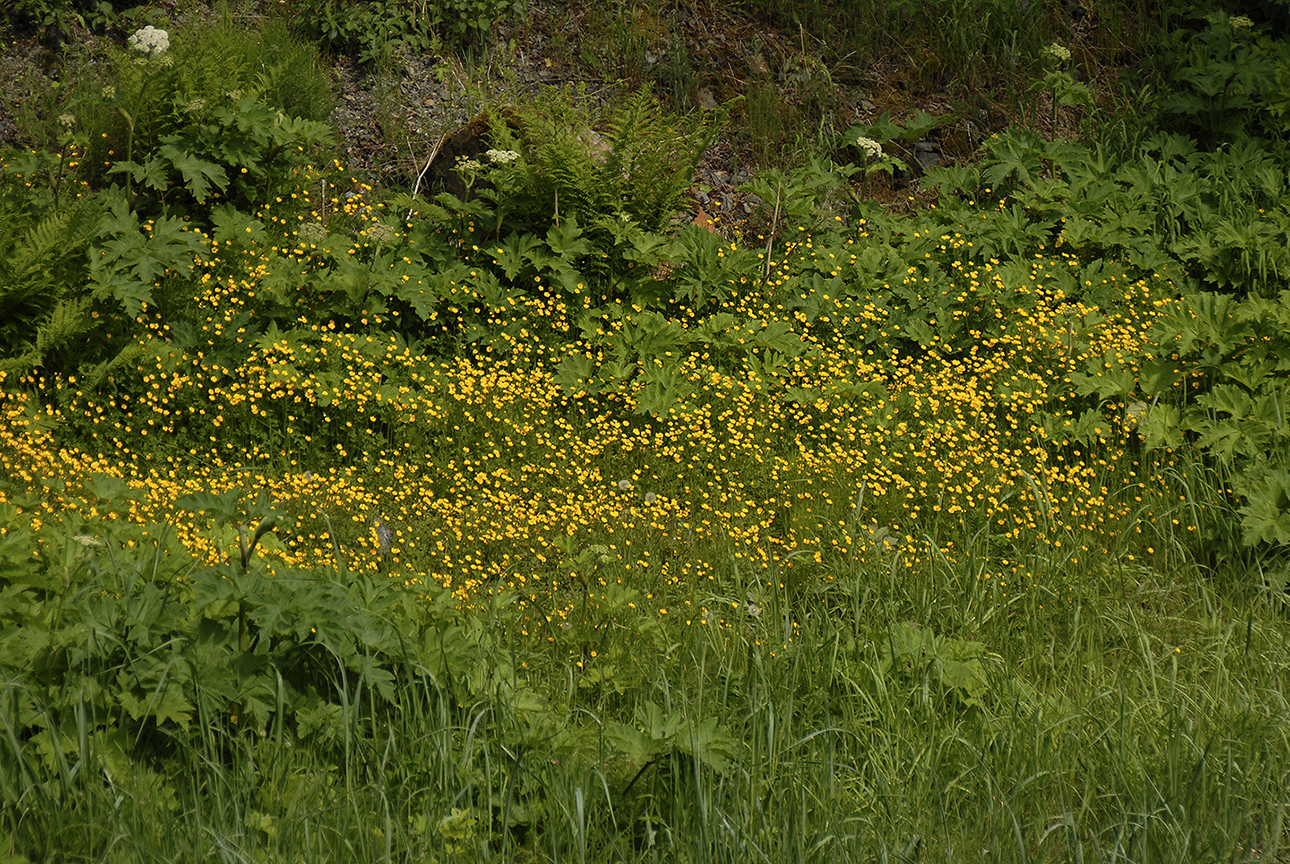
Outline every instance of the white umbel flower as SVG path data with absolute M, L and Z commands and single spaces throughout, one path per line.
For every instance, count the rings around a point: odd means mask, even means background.
M 393 238 L 395 234 L 394 229 L 380 222 L 374 222 L 366 229 L 367 237 L 372 241 L 378 244 L 384 244 Z
M 150 59 L 158 58 L 170 48 L 168 32 L 148 25 L 136 32 L 128 38 L 127 43 L 128 47 Z
M 873 139 L 865 137 L 859 137 L 854 145 L 864 153 L 866 159 L 870 161 L 879 161 L 883 159 L 884 155 L 883 149 L 881 144 Z
M 306 242 L 314 245 L 325 242 L 327 235 L 327 229 L 321 224 L 314 222 L 310 222 L 300 225 L 297 232 L 302 242 Z

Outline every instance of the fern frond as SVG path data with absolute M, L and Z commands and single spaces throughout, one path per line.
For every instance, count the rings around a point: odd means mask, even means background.
M 6 380 L 11 381 L 28 373 L 41 365 L 41 358 L 34 350 L 13 358 L 0 359 L 0 372 L 5 373 Z
M 642 90 L 628 96 L 607 124 L 605 137 L 610 145 L 607 153 L 587 111 L 574 105 L 574 94 L 550 88 L 528 104 L 489 114 L 490 142 L 494 147 L 522 152 L 526 157 L 510 178 L 511 210 L 528 230 L 544 230 L 539 222 L 558 213 L 577 216 L 580 225 L 594 225 L 600 216 L 625 213 L 647 230 L 660 230 L 669 223 L 692 183 L 694 168 L 726 119 L 726 111 L 714 111 L 683 118 L 670 117 L 651 93 Z
M 147 353 L 145 347 L 137 341 L 131 341 L 123 347 L 117 355 L 90 368 L 82 370 L 83 389 L 87 391 L 97 390 L 107 378 L 115 372 L 128 368 L 135 363 Z
M 66 228 L 67 218 L 66 214 L 52 216 L 33 226 L 26 214 L 9 212 L 4 214 L 7 228 L 0 239 L 0 314 L 7 323 L 12 324 L 20 317 L 33 318 L 33 312 L 22 308 L 48 292 L 52 278 L 52 269 L 62 255 L 60 239 Z M 37 303 L 38 308 L 34 314 L 38 315 L 41 304 Z
M 30 342 L 32 332 L 68 292 L 83 287 L 85 263 L 84 249 L 97 218 L 91 206 L 80 204 L 34 223 L 31 215 L 0 204 L 0 337 L 0 352 L 4 343 Z
M 5 353 L 17 353 L 17 356 L 0 359 L 0 368 L 10 373 L 23 374 L 43 365 L 52 353 L 73 348 L 76 339 L 94 328 L 97 324 L 89 313 L 93 302 L 88 296 L 80 299 L 60 302 L 36 327 L 34 337 L 12 344 Z
M 417 206 L 422 217 L 432 222 L 438 223 L 447 222 L 452 218 L 452 214 L 446 209 L 440 205 L 429 202 L 419 202 Z
M 43 356 L 53 351 L 60 350 L 71 344 L 78 337 L 94 328 L 96 323 L 89 313 L 93 302 L 91 297 L 85 296 L 78 299 L 60 301 L 38 328 L 35 337 L 35 349 Z
M 666 224 L 675 210 L 679 208 L 690 185 L 698 162 L 727 119 L 725 111 L 696 114 L 678 120 L 667 117 L 654 95 L 642 90 L 634 94 L 625 101 L 609 123 L 608 135 L 614 146 L 606 171 L 618 183 L 625 210 L 644 225 L 656 230 Z
M 28 229 L 24 238 L 13 248 L 9 264 L 11 271 L 19 281 L 48 270 L 66 254 L 69 247 L 67 231 L 72 216 L 67 210 L 48 216 Z

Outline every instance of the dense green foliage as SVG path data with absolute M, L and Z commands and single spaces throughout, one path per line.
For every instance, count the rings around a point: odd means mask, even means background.
M 1281 624 L 1236 620 L 1203 581 L 1151 585 L 1136 568 L 1110 578 L 1136 581 L 1121 607 L 1099 598 L 1111 585 L 1085 584 L 1070 609 L 1044 619 L 983 621 L 972 571 L 952 568 L 921 588 L 882 577 L 883 563 L 858 567 L 850 582 L 814 598 L 771 597 L 751 629 L 647 648 L 657 636 L 644 630 L 635 649 L 660 658 L 649 671 L 534 679 L 543 659 L 504 636 L 517 611 L 504 602 L 464 616 L 449 597 L 415 598 L 381 575 L 265 569 L 254 554 L 255 521 L 242 530 L 248 566 L 196 562 L 163 527 L 144 529 L 69 512 L 31 534 L 5 504 L 4 755 L 5 830 L 22 857 L 218 860 L 219 849 L 273 857 L 464 860 L 724 860 L 758 853 L 792 861 L 942 856 L 966 847 L 1017 862 L 1035 855 L 1117 855 L 1129 860 L 1222 860 L 1236 847 L 1283 850 L 1281 807 L 1275 794 L 1290 772 L 1284 726 L 1274 708 L 1238 682 L 1280 681 L 1286 659 Z M 120 481 L 99 477 L 78 494 L 104 516 L 128 510 L 130 493 Z M 234 495 L 187 505 L 208 505 L 232 538 L 244 513 Z M 792 652 L 772 651 L 756 637 L 790 617 L 796 622 Z M 925 619 L 973 636 L 953 639 L 892 617 Z M 1047 662 L 1030 652 L 1050 638 L 1064 648 Z
M 49 146 L 0 159 L 0 861 L 180 861 L 1281 861 L 1290 847 L 1284 790 L 1290 786 L 1290 627 L 1284 619 L 1290 545 L 1290 221 L 1284 87 L 1290 48 L 1259 21 L 1168 7 L 1150 64 L 1155 97 L 1116 105 L 1046 45 L 1063 24 L 1056 5 L 1016 26 L 1016 4 L 973 0 L 937 18 L 913 3 L 745 3 L 760 16 L 839 32 L 839 44 L 875 49 L 898 37 L 860 33 L 856 10 L 916 33 L 943 67 L 1007 69 L 1025 121 L 988 137 L 971 159 L 916 175 L 917 143 L 951 122 L 919 111 L 821 136 L 797 168 L 765 169 L 745 188 L 763 203 L 760 234 L 726 236 L 678 212 L 703 152 L 742 106 L 678 117 L 643 90 L 596 116 L 576 88 L 486 109 L 480 154 L 459 159 L 443 187 L 374 190 L 327 158 L 332 89 L 314 48 L 275 23 L 255 37 L 228 21 L 175 32 L 168 51 L 122 47 L 38 111 Z M 390 3 L 313 6 L 303 19 L 329 47 L 377 60 L 394 46 L 482 45 L 509 2 Z M 48 0 L 15 10 L 37 24 L 64 20 L 74 7 Z M 930 204 L 892 208 L 867 196 L 877 182 Z M 1054 137 L 1059 118 L 1087 120 L 1081 141 Z
M 299 9 L 298 26 L 333 51 L 350 54 L 365 63 L 388 61 L 396 49 L 436 53 L 448 48 L 474 49 L 482 45 L 497 22 L 521 10 L 524 5 L 518 0 L 369 0 L 359 3 L 349 3 L 338 0 L 313 0 Z

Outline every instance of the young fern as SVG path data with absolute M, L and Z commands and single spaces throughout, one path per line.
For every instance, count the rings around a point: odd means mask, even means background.
M 111 376 L 115 373 L 125 373 L 138 367 L 137 363 L 147 352 L 142 344 L 137 341 L 131 341 L 126 343 L 118 353 L 111 357 L 86 370 L 83 377 L 85 391 L 97 390 Z
M 629 97 L 609 123 L 608 136 L 613 145 L 604 172 L 614 184 L 623 210 L 649 230 L 665 228 L 667 219 L 679 208 L 692 181 L 695 167 L 727 118 L 725 111 L 690 115 L 673 124 L 665 116 L 657 100 L 646 91 L 639 91 Z
M 89 296 L 62 299 L 40 324 L 36 332 L 33 349 L 29 354 L 32 358 L 30 366 L 43 365 L 53 355 L 61 353 L 70 358 L 76 354 L 76 340 L 97 328 L 97 322 L 91 315 L 92 300 Z
M 0 367 L 11 372 L 24 372 L 43 364 L 49 354 L 70 348 L 74 340 L 95 326 L 89 314 L 90 301 L 73 296 L 84 282 L 85 261 L 83 244 L 67 242 L 68 237 L 90 237 L 95 216 L 90 206 L 80 205 L 35 221 L 35 217 L 17 207 L 0 203 Z
M 488 138 L 493 147 L 524 153 L 526 158 L 514 166 L 505 179 L 507 223 L 520 230 L 543 231 L 552 219 L 573 215 L 582 226 L 592 225 L 603 217 L 625 214 L 646 230 L 662 230 L 681 206 L 699 160 L 728 116 L 724 110 L 675 119 L 666 115 L 654 95 L 642 90 L 628 97 L 606 123 L 603 135 L 593 129 L 593 118 L 573 105 L 570 95 L 553 90 L 531 105 L 491 113 Z

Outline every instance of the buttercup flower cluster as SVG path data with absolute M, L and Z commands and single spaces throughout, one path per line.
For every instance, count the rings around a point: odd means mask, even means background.
M 129 381 L 97 392 L 74 378 L 35 379 L 0 400 L 0 475 L 32 486 L 43 503 L 29 511 L 33 521 L 51 516 L 93 474 L 109 474 L 149 493 L 122 516 L 140 524 L 171 522 L 180 540 L 207 561 L 226 555 L 203 517 L 174 510 L 187 493 L 236 489 L 266 496 L 295 522 L 285 522 L 265 561 L 310 566 L 329 562 L 340 547 L 351 569 L 378 571 L 473 607 L 510 594 L 530 615 L 537 635 L 615 592 L 636 591 L 640 602 L 686 623 L 747 626 L 731 600 L 712 597 L 728 571 L 802 573 L 826 583 L 867 561 L 914 571 L 957 560 L 963 551 L 925 531 L 924 525 L 971 523 L 982 526 L 1004 551 L 979 567 L 980 582 L 1000 603 L 1037 589 L 1033 570 L 1013 549 L 1033 547 L 1075 563 L 1100 560 L 1156 523 L 1161 482 L 1137 461 L 1139 405 L 1128 399 L 1088 413 L 1072 391 L 1071 375 L 1119 371 L 1129 377 L 1167 285 L 1108 270 L 1101 274 L 1104 307 L 1067 293 L 1081 261 L 1068 253 L 1037 256 L 1022 269 L 979 257 L 964 235 L 943 233 L 920 264 L 871 289 L 861 256 L 869 239 L 864 229 L 820 242 L 806 233 L 748 273 L 730 270 L 741 290 L 720 301 L 720 315 L 753 324 L 729 337 L 732 346 L 765 327 L 794 333 L 803 350 L 772 373 L 757 365 L 719 363 L 710 348 L 674 351 L 668 373 L 686 396 L 674 408 L 645 417 L 636 390 L 589 392 L 560 382 L 566 354 L 606 360 L 594 335 L 554 344 L 535 332 L 573 334 L 592 289 L 558 285 L 541 275 L 505 305 L 512 324 L 486 346 L 445 355 L 394 334 L 346 329 L 301 312 L 294 328 L 253 338 L 236 364 L 173 350 L 160 316 L 141 315 L 143 359 Z M 271 267 L 309 268 L 314 256 L 375 254 L 368 248 L 394 239 L 360 193 L 330 198 L 332 220 L 359 220 L 353 248 L 314 252 L 317 242 L 346 243 L 343 222 L 324 230 L 321 212 L 281 220 L 288 244 L 224 262 L 239 246 L 211 241 L 191 303 L 197 337 L 208 345 L 244 340 Z M 459 334 L 496 277 L 472 265 L 439 286 L 443 304 L 420 313 L 424 325 Z M 930 334 L 913 350 L 900 306 L 884 299 L 891 291 L 940 297 L 939 326 L 960 328 L 951 345 Z M 45 431 L 44 419 L 80 432 L 75 447 Z M 569 567 L 576 548 L 594 549 L 595 571 Z M 718 249 L 718 262 L 740 251 L 733 242 Z

